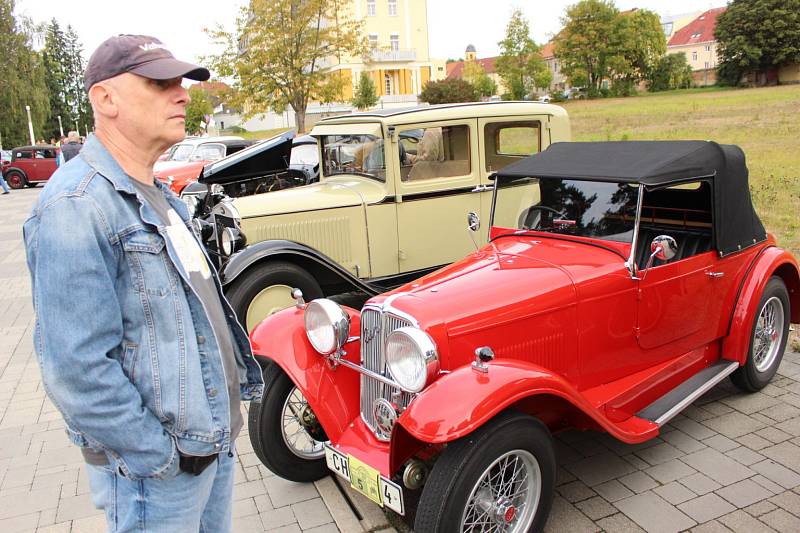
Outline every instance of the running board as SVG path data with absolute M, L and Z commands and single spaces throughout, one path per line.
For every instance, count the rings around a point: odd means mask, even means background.
M 722 360 L 701 371 L 685 381 L 677 387 L 667 393 L 635 415 L 653 422 L 661 427 L 684 409 L 738 368 L 739 364 L 734 361 Z

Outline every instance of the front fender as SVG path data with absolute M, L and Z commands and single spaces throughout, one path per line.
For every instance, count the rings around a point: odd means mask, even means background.
M 337 441 L 353 419 L 359 416 L 360 377 L 358 373 L 345 368 L 331 369 L 324 358 L 310 345 L 305 332 L 303 310 L 292 307 L 271 315 L 256 326 L 250 336 L 253 351 L 257 356 L 268 358 L 283 369 L 303 394 L 331 440 Z M 359 363 L 359 344 L 355 341 L 345 346 L 346 353 L 345 358 L 355 363 Z M 357 335 L 360 327 L 360 315 L 352 309 L 345 307 L 351 318 L 351 336 Z
M 397 421 L 409 434 L 420 441 L 431 443 L 445 443 L 469 434 L 484 424 L 501 411 L 524 399 L 538 395 L 555 396 L 568 402 L 575 408 L 591 418 L 600 426 L 618 439 L 630 443 L 644 442 L 658 434 L 658 426 L 649 421 L 635 417 L 621 422 L 613 422 L 607 419 L 602 412 L 594 407 L 562 377 L 536 365 L 514 360 L 497 360 L 488 364 L 488 373 L 475 372 L 470 366 L 462 367 L 440 378 L 414 400 Z
M 769 245 L 760 253 L 742 282 L 731 318 L 727 335 L 723 341 L 722 352 L 725 358 L 744 365 L 748 356 L 751 333 L 762 293 L 771 276 L 778 275 L 783 279 L 789 291 L 790 305 L 790 321 L 794 323 L 800 322 L 800 277 L 797 260 L 784 249 Z
M 312 265 L 316 279 L 321 277 L 321 272 L 333 277 L 344 283 L 351 285 L 354 290 L 359 290 L 371 295 L 375 295 L 381 292 L 371 285 L 354 276 L 340 265 L 322 253 L 306 245 L 288 240 L 268 240 L 255 243 L 232 255 L 222 268 L 220 275 L 223 285 L 228 285 L 246 270 L 257 263 L 266 259 L 275 259 L 282 258 L 292 262 L 300 262 Z

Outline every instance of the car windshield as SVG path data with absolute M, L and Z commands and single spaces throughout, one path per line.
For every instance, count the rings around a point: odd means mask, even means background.
M 635 219 L 638 190 L 638 185 L 567 179 L 542 178 L 499 178 L 494 200 L 492 225 L 522 231 L 528 230 L 580 236 L 627 243 L 631 243 Z
M 225 155 L 225 147 L 223 144 L 203 144 L 197 147 L 197 148 L 190 158 L 192 161 L 201 160 L 209 160 L 214 161 L 223 158 Z
M 193 145 L 187 144 L 180 144 L 175 147 L 168 159 L 168 160 L 173 161 L 188 161 L 194 149 Z
M 319 161 L 317 144 L 302 144 L 300 145 L 295 145 L 292 149 L 290 159 L 290 165 L 317 165 Z
M 322 137 L 322 144 L 323 166 L 325 176 L 331 176 L 341 174 L 357 174 L 385 182 L 385 164 L 383 139 L 372 135 L 329 135 Z

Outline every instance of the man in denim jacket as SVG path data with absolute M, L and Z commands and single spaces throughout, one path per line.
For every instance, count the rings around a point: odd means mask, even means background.
M 96 134 L 89 138 L 79 155 L 60 167 L 44 189 L 24 229 L 36 314 L 34 340 L 46 392 L 63 415 L 69 436 L 84 451 L 94 503 L 105 510 L 110 531 L 230 532 L 234 461 L 233 442 L 243 424 L 239 401 L 259 398 L 264 383 L 247 338 L 222 293 L 218 277 L 191 229 L 187 208 L 153 177 L 153 164 L 166 148 L 183 138 L 188 94 L 181 84 L 183 77 L 205 81 L 210 75 L 206 69 L 176 60 L 156 38 L 123 34 L 102 43 L 87 65 L 85 84 L 94 112 Z

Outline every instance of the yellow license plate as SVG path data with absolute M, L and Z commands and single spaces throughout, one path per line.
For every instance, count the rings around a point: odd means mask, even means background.
M 348 454 L 351 486 L 357 491 L 379 505 L 383 505 L 380 488 L 380 475 L 379 471 L 362 462 L 353 456 Z

